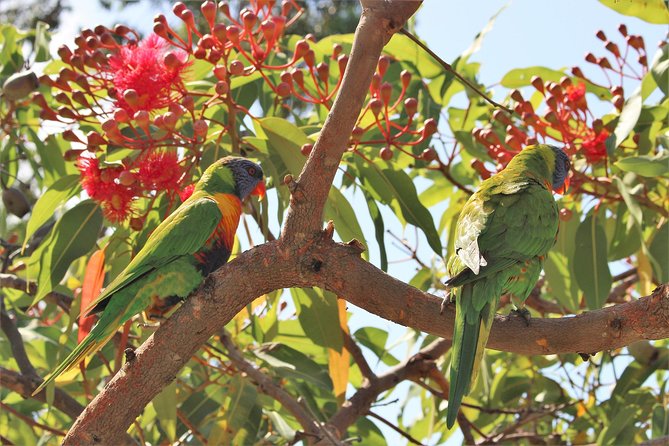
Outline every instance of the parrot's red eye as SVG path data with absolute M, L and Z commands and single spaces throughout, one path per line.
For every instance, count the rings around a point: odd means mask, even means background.
M 247 170 L 248 174 L 252 176 L 254 176 L 256 173 L 256 169 L 253 167 L 249 167 Z

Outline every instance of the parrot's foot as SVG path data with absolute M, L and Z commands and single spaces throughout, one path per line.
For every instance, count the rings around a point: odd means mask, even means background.
M 512 309 L 510 313 L 523 318 L 527 326 L 529 326 L 530 325 L 531 315 L 529 310 L 524 307 L 520 307 L 513 310 Z
M 441 303 L 440 308 L 440 315 L 442 315 L 447 307 L 452 303 L 452 299 L 451 301 L 452 295 L 450 291 L 451 290 L 446 290 L 445 295 Z

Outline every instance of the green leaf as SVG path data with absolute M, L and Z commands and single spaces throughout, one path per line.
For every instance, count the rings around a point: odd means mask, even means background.
M 669 154 L 665 153 L 662 153 L 655 156 L 644 155 L 638 156 L 633 156 L 621 159 L 613 164 L 617 167 L 626 172 L 632 172 L 645 177 L 651 177 L 666 176 L 669 172 Z
M 580 224 L 576 233 L 576 246 L 573 260 L 575 277 L 580 289 L 583 291 L 588 309 L 599 309 L 605 303 L 610 291 L 612 279 L 608 264 L 606 235 L 602 226 L 598 221 L 596 214 L 591 214 Z
M 669 10 L 664 0 L 598 0 L 603 4 L 621 14 L 639 18 L 647 22 L 657 24 L 669 24 Z
M 484 37 L 491 31 L 498 16 L 508 7 L 510 3 L 507 3 L 498 10 L 488 21 L 482 30 L 476 35 L 474 40 L 470 46 L 462 53 L 460 57 L 463 62 L 468 60 L 470 56 L 477 52 L 481 48 L 483 41 Z
M 240 435 L 244 435 L 242 429 L 246 423 L 252 410 L 256 406 L 257 394 L 256 387 L 246 378 L 240 374 L 235 374 L 224 386 L 225 397 L 219 411 L 215 424 L 208 437 L 208 444 L 241 444 L 238 440 L 234 440 Z
M 162 429 L 171 443 L 174 443 L 176 439 L 177 413 L 177 386 L 176 381 L 172 381 L 170 384 L 163 388 L 163 390 L 151 401 Z
M 669 245 L 669 223 L 665 223 L 658 229 L 653 238 L 649 249 L 649 253 L 653 258 L 654 262 L 652 262 L 654 269 L 654 273 L 660 283 L 665 283 L 669 282 L 669 252 L 667 248 Z
M 47 23 L 41 21 L 37 21 L 36 25 L 35 34 L 34 48 L 35 58 L 35 62 L 44 62 L 50 59 L 49 47 L 50 39 L 50 35 L 48 31 L 49 27 Z
M 339 323 L 337 302 L 337 298 L 333 293 L 316 289 L 300 288 L 293 288 L 290 290 L 295 303 L 299 321 L 304 330 L 305 334 L 309 337 L 314 344 L 333 349 L 340 352 L 343 345 L 343 339 Z
M 572 311 L 577 311 L 579 304 L 579 291 L 570 269 L 567 256 L 555 250 L 551 250 L 545 260 L 544 265 L 544 269 L 549 293 L 555 297 L 561 305 Z
M 70 147 L 70 143 L 64 140 L 61 135 L 49 135 L 44 141 L 30 128 L 31 140 L 34 142 L 41 161 L 41 165 L 44 169 L 44 181 L 43 186 L 49 187 L 57 180 L 67 175 L 79 173 L 73 163 L 66 163 L 64 159 L 63 155 Z
M 332 384 L 327 367 L 318 364 L 303 353 L 283 344 L 273 343 L 266 343 L 256 350 L 254 352 L 256 356 L 264 361 L 271 367 L 272 371 L 280 376 L 292 379 L 296 379 L 311 383 L 327 391 L 332 391 Z
M 653 59 L 651 66 L 651 74 L 655 80 L 656 83 L 664 94 L 665 96 L 669 95 L 669 47 L 666 45 L 659 49 Z
M 531 85 L 531 80 L 533 76 L 539 76 L 544 82 L 549 81 L 558 82 L 561 78 L 565 76 L 564 72 L 540 66 L 532 66 L 532 67 L 512 69 L 501 79 L 501 85 L 507 88 L 516 88 Z
M 278 412 L 274 411 L 267 411 L 265 412 L 269 419 L 272 424 L 273 431 L 277 433 L 284 439 L 289 442 L 292 442 L 295 437 L 296 432 L 284 419 Z
M 344 195 L 338 189 L 333 186 L 330 189 L 324 209 L 324 215 L 327 220 L 332 220 L 335 225 L 335 229 L 343 242 L 347 242 L 353 239 L 356 239 L 366 245 L 365 238 L 355 213 L 351 205 Z M 366 250 L 363 254 L 367 260 L 368 253 Z
M 627 206 L 628 210 L 634 221 L 640 229 L 642 227 L 642 223 L 643 217 L 642 211 L 637 201 L 633 197 L 626 184 L 618 177 L 614 177 L 613 180 L 624 201 Z
M 387 255 L 384 238 L 385 236 L 385 228 L 383 219 L 375 200 L 363 189 L 363 194 L 367 203 L 370 215 L 374 224 L 376 241 L 379 247 L 380 261 L 380 267 L 383 271 L 387 271 L 388 265 Z
M 639 410 L 638 406 L 634 405 L 627 406 L 622 406 L 613 418 L 605 425 L 597 439 L 597 446 L 605 446 L 619 444 L 625 444 L 625 442 L 621 443 L 622 439 L 619 436 L 623 430 L 629 425 L 633 423 L 637 420 L 637 413 Z
M 26 228 L 25 240 L 23 246 L 24 247 L 34 232 L 51 218 L 57 208 L 79 192 L 79 175 L 68 175 L 59 179 L 52 184 L 37 201 L 34 206 Z
M 387 365 L 392 366 L 398 364 L 399 362 L 394 356 L 390 354 L 386 348 L 386 344 L 388 337 L 388 333 L 382 329 L 369 326 L 371 327 L 364 327 L 357 330 L 354 334 L 355 339 L 364 346 L 368 348 L 373 352 Z
M 633 230 L 634 220 L 629 217 L 626 204 L 618 204 L 615 219 L 608 219 L 607 222 L 614 225 L 613 233 L 609 239 L 610 240 L 608 254 L 609 261 L 621 259 L 631 256 L 641 247 L 641 231 L 637 230 Z
M 368 165 L 363 161 L 358 163 L 359 177 L 367 191 L 377 200 L 389 205 L 397 205 L 404 219 L 409 223 L 421 229 L 427 238 L 428 243 L 435 253 L 441 256 L 442 248 L 440 239 L 431 215 L 427 209 L 419 200 L 415 186 L 409 176 L 403 170 L 381 169 L 375 165 Z
M 0 164 L 2 168 L 0 171 L 0 184 L 4 187 L 8 188 L 14 183 L 18 172 L 19 158 L 19 150 L 8 133 L 0 141 Z
M 669 410 L 664 407 L 660 404 L 654 406 L 652 413 L 652 437 L 657 438 L 669 435 Z
M 259 137 L 269 140 L 268 148 L 270 152 L 278 154 L 280 158 L 287 168 L 287 172 L 296 175 L 300 173 L 304 164 L 307 160 L 300 152 L 302 145 L 310 142 L 305 133 L 299 128 L 285 119 L 274 117 L 270 117 L 255 121 L 255 128 Z
M 29 262 L 29 272 L 33 277 L 37 276 L 38 286 L 32 305 L 38 302 L 60 282 L 72 262 L 90 251 L 96 243 L 102 224 L 102 214 L 98 204 L 90 200 L 86 200 L 66 212 L 56 224 L 47 238 L 32 255 Z
M 642 105 L 641 88 L 639 87 L 628 97 L 623 105 L 616 127 L 613 133 L 607 138 L 606 142 L 607 152 L 611 155 L 616 148 L 628 137 L 636 125 L 642 110 Z
M 429 79 L 434 78 L 443 73 L 443 68 L 427 53 L 407 36 L 398 33 L 395 34 L 384 48 L 384 52 L 393 56 L 398 60 L 410 63 L 419 71 L 422 77 Z

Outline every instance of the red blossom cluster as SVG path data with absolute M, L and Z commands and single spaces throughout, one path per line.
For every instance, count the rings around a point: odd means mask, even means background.
M 511 93 L 516 115 L 512 116 L 501 110 L 495 111 L 490 126 L 473 130 L 474 138 L 486 147 L 490 155 L 498 164 L 497 169 L 503 168 L 518 151 L 528 144 L 557 142 L 564 146 L 569 156 L 581 156 L 591 165 L 607 161 L 606 141 L 612 132 L 611 123 L 606 125 L 590 111 L 586 95 L 589 88 L 597 89 L 601 96 L 610 101 L 617 110 L 621 110 L 625 100 L 622 84 L 625 77 L 640 81 L 649 68 L 642 36 L 628 35 L 626 25 L 620 25 L 619 31 L 626 41 L 625 49 L 621 52 L 617 44 L 608 40 L 604 32 L 599 31 L 596 36 L 603 41 L 606 49 L 613 57 L 613 64 L 605 57 L 596 57 L 591 52 L 587 54 L 585 60 L 601 67 L 609 84 L 607 87 L 598 85 L 584 75 L 579 66 L 572 69 L 573 78 L 565 76 L 557 82 L 545 81 L 539 76 L 532 77 L 531 84 L 542 97 L 543 112 L 538 112 L 532 100 L 528 99 L 517 89 Z M 471 164 L 484 179 L 492 174 L 479 159 Z M 635 68 L 628 59 L 636 53 L 639 68 Z
M 58 106 L 52 107 L 40 93 L 33 98 L 42 107 L 41 118 L 60 122 L 69 127 L 63 134 L 64 139 L 75 144 L 65 155 L 66 159 L 77 162 L 85 189 L 92 198 L 100 202 L 109 220 L 121 222 L 131 218 L 131 227 L 139 227 L 150 209 L 136 209 L 137 198 L 146 197 L 150 207 L 160 193 L 166 192 L 175 198 L 187 188 L 209 141 L 218 146 L 226 134 L 234 152 L 239 151 L 243 138 L 236 129 L 245 117 L 256 118 L 230 94 L 234 79 L 256 75 L 275 93 L 275 104 L 290 110 L 297 105 L 290 100 L 298 100 L 301 111 L 308 104 L 329 109 L 341 83 L 348 59 L 341 44 L 334 44 L 331 54 L 323 55 L 311 47 L 316 40 L 309 34 L 286 49 L 285 31 L 303 12 L 295 0 L 251 0 L 247 7 L 234 14 L 227 2 L 206 1 L 200 5 L 201 20 L 196 20 L 195 13 L 182 2 L 174 3 L 173 12 L 181 21 L 180 31 L 170 25 L 163 14 L 155 16 L 153 34 L 141 40 L 136 32 L 121 24 L 112 29 L 102 26 L 84 30 L 75 40 L 76 48 L 62 47 L 57 51 L 65 66 L 55 75 L 42 77 L 41 82 L 51 88 Z M 429 162 L 437 157 L 432 148 L 415 155 L 403 148 L 419 145 L 436 132 L 436 121 L 418 117 L 418 100 L 405 96 L 412 76 L 406 71 L 401 74 L 401 92 L 393 93 L 393 82 L 383 80 L 391 61 L 390 57 L 381 57 L 370 90 L 371 97 L 351 138 L 351 150 L 356 151 L 361 144 L 381 146 L 380 156 L 386 160 L 392 157 L 394 148 Z M 121 149 L 131 149 L 124 157 L 115 156 L 113 163 L 107 162 L 108 155 Z M 193 72 L 202 73 L 207 64 L 211 67 L 203 78 L 193 79 Z M 337 64 L 336 72 L 329 67 Z

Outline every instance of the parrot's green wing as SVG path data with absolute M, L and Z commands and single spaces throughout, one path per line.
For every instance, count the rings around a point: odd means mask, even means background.
M 500 295 L 507 292 L 518 293 L 521 300 L 526 298 L 536 281 L 541 270 L 542 259 L 554 243 L 558 224 L 558 208 L 549 190 L 539 182 L 525 178 L 519 181 L 510 181 L 506 175 L 499 175 L 483 185 L 467 203 L 458 219 L 455 244 L 456 252 L 449 260 L 448 267 L 451 278 L 446 282 L 449 287 L 455 288 L 456 306 L 456 318 L 454 330 L 447 425 L 451 427 L 454 423 L 462 398 L 469 390 L 475 379 L 492 324 Z
M 99 306 L 106 307 L 99 320 L 90 333 L 45 380 L 32 394 L 37 393 L 58 376 L 77 364 L 88 355 L 104 346 L 120 326 L 139 312 L 148 304 L 150 290 L 142 290 L 143 279 L 152 277 L 161 272 L 168 274 L 174 273 L 173 269 L 180 269 L 191 276 L 197 273 L 188 261 L 184 263 L 184 257 L 192 255 L 202 247 L 213 232 L 221 219 L 221 212 L 216 201 L 202 192 L 190 198 L 155 229 L 141 250 L 118 277 L 112 281 L 98 299 L 89 306 L 89 311 L 94 310 Z M 184 288 L 184 284 L 167 284 L 163 291 L 167 294 Z
M 99 305 L 107 301 L 111 296 L 147 274 L 180 257 L 194 254 L 202 247 L 215 229 L 222 217 L 217 202 L 212 198 L 201 193 L 193 196 L 158 226 L 148 239 L 144 246 L 128 265 L 105 289 L 96 300 L 85 309 L 86 313 L 99 311 Z

